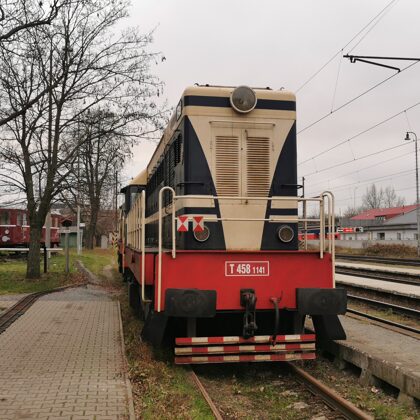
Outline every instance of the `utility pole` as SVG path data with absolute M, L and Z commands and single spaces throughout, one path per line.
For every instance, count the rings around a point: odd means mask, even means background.
M 406 133 L 406 136 L 404 140 L 409 141 L 411 141 L 410 134 L 414 135 L 415 153 L 416 178 L 416 211 L 417 231 L 417 256 L 420 257 L 420 210 L 419 189 L 419 185 L 418 162 L 418 148 L 417 141 L 418 141 L 416 133 L 410 131 Z
M 81 239 L 80 220 L 80 206 L 78 202 L 77 209 L 77 254 L 80 255 L 81 253 Z
M 50 265 L 49 264 L 49 259 L 51 255 L 50 251 L 46 252 L 48 251 L 46 250 L 51 248 L 51 227 L 52 223 L 51 212 L 50 210 L 47 214 L 45 222 L 45 244 L 44 251 L 46 255 L 44 255 L 44 261 L 46 261 L 46 266 Z M 45 269 L 49 267 L 45 267 L 44 266 L 44 271 Z

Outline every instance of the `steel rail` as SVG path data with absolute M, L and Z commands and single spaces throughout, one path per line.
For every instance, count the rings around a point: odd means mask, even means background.
M 364 261 L 375 262 L 395 265 L 420 266 L 420 259 L 402 259 L 396 258 L 380 257 L 374 256 L 358 255 L 336 254 L 336 258 L 339 259 L 345 260 Z
M 223 418 L 207 391 L 197 375 L 196 374 L 192 368 L 190 372 L 192 379 L 203 396 L 212 412 L 214 416 L 217 420 L 223 420 Z
M 412 332 L 419 335 L 420 338 L 420 329 L 419 329 L 402 324 L 369 314 L 359 311 L 353 309 L 347 308 L 347 312 L 369 319 L 373 320 L 377 322 L 395 327 L 400 329 L 406 331 Z
M 88 283 L 80 283 L 47 290 L 33 293 L 26 296 L 21 299 L 11 307 L 6 310 L 0 317 L 0 334 L 2 333 L 11 325 L 22 315 L 29 309 L 36 300 L 45 295 L 65 290 L 69 288 L 78 287 L 86 285 Z
M 420 318 L 420 311 L 416 309 L 398 305 L 387 302 L 381 301 L 376 300 L 360 296 L 355 295 L 347 294 L 347 297 L 351 299 L 382 308 L 391 309 L 402 314 L 410 316 L 416 318 Z
M 345 418 L 349 420 L 373 420 L 373 418 L 342 397 L 336 392 L 319 381 L 302 369 L 290 363 L 288 365 L 309 390 L 313 394 L 318 396 L 330 407 L 341 414 Z
M 396 274 L 388 272 L 377 270 L 377 272 L 370 270 L 365 270 L 361 268 L 339 267 L 335 267 L 335 273 L 340 274 L 349 275 L 357 277 L 362 277 L 397 283 L 415 285 L 420 285 L 420 277 L 409 273 L 401 273 Z

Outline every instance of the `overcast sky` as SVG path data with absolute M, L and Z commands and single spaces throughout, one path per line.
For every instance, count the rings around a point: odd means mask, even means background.
M 157 66 L 156 73 L 166 85 L 164 95 L 170 105 L 175 105 L 185 87 L 197 83 L 232 85 L 269 86 L 274 89 L 284 88 L 296 92 L 309 77 L 338 52 L 367 24 L 383 9 L 391 3 L 384 14 L 343 50 L 343 54 L 420 57 L 420 2 L 416 0 L 345 0 L 338 1 L 314 0 L 287 1 L 273 0 L 214 0 L 210 1 L 176 0 L 134 0 L 128 25 L 138 25 L 144 33 L 156 27 L 152 49 L 163 53 L 167 60 Z M 309 83 L 297 92 L 298 161 L 303 163 L 298 166 L 299 177 L 305 176 L 308 195 L 314 195 L 327 188 L 335 192 L 338 209 L 361 204 L 361 197 L 370 183 L 375 182 L 378 187 L 392 185 L 398 194 L 405 197 L 407 205 L 415 202 L 415 173 L 414 144 L 403 141 L 406 130 L 417 132 L 420 137 L 420 64 L 416 64 L 398 74 L 393 70 L 361 63 L 352 64 L 340 53 Z M 146 166 L 155 145 L 144 141 L 134 152 L 134 159 L 126 166 L 126 176 L 133 176 Z M 329 115 L 333 111 L 388 77 L 392 78 L 359 99 Z M 419 105 L 362 135 L 358 134 L 413 105 Z M 416 62 L 386 62 L 401 69 Z M 318 154 L 344 141 L 343 145 L 314 158 Z M 310 124 L 325 116 L 323 120 L 308 128 Z

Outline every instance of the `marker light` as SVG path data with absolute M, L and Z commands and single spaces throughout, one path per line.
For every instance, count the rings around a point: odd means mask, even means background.
M 242 113 L 248 113 L 254 109 L 257 103 L 257 98 L 255 93 L 250 87 L 246 86 L 240 86 L 235 88 L 231 95 L 230 100 L 232 106 L 237 112 Z
M 278 236 L 281 242 L 288 243 L 292 241 L 294 237 L 294 233 L 293 229 L 289 226 L 287 225 L 282 225 L 278 230 Z
M 204 230 L 202 231 L 194 231 L 193 234 L 195 239 L 199 242 L 203 242 L 207 241 L 210 235 L 210 231 L 208 227 L 205 224 L 204 226 Z

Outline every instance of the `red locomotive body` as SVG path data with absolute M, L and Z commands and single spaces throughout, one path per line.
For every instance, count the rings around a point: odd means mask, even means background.
M 0 208 L 0 247 L 6 248 L 20 247 L 24 247 L 28 246 L 30 238 L 30 228 L 26 210 L 20 209 Z M 60 242 L 60 235 L 59 228 L 61 216 L 57 214 L 52 214 L 51 217 L 52 221 L 51 226 L 51 246 L 58 246 Z M 41 243 L 45 243 L 45 227 L 43 227 Z
M 315 358 L 315 334 L 305 334 L 304 322 L 307 315 L 311 316 L 316 334 L 321 338 L 344 339 L 345 335 L 337 315 L 346 312 L 346 294 L 344 289 L 336 289 L 334 279 L 334 234 L 320 235 L 318 251 L 299 250 L 299 229 L 307 230 L 307 223 L 318 222 L 321 231 L 334 232 L 334 197 L 329 191 L 310 198 L 298 197 L 296 144 L 295 97 L 290 92 L 261 89 L 198 86 L 186 90 L 147 168 L 124 188 L 125 202 L 120 218 L 118 257 L 120 270 L 128 284 L 130 305 L 145 320 L 142 336 L 157 345 L 165 339 L 174 340 L 176 363 L 206 363 L 295 360 Z M 320 217 L 316 220 L 303 218 L 309 204 L 319 206 Z

